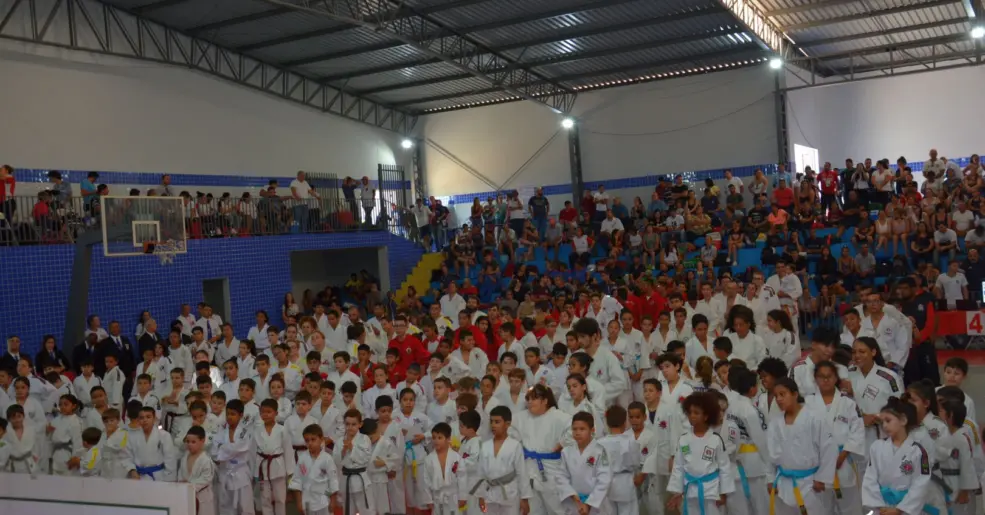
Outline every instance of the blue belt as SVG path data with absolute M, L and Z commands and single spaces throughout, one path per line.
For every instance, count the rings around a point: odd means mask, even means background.
M 747 499 L 751 500 L 751 492 L 747 477 L 742 464 L 737 462 L 737 468 L 739 475 L 743 491 Z
M 905 498 L 907 491 L 896 490 L 886 487 L 880 487 L 880 492 L 884 501 L 894 507 L 898 505 Z M 923 507 L 923 512 L 929 515 L 940 515 L 940 510 L 937 508 L 929 504 L 925 504 Z
M 416 453 L 414 449 L 414 444 L 410 441 L 405 441 L 405 458 L 409 451 L 411 457 L 410 462 L 411 467 L 412 479 L 416 481 L 417 475 L 417 469 L 418 465 L 416 457 Z
M 684 472 L 685 480 L 684 490 L 682 494 L 683 515 L 688 515 L 688 504 L 687 493 L 690 486 L 696 484 L 698 490 L 698 494 L 700 511 L 700 515 L 705 515 L 705 507 L 704 484 L 719 477 L 719 471 L 717 470 L 706 475 L 698 477 Z
M 525 448 L 523 449 L 524 455 L 524 459 L 531 459 L 536 461 L 543 482 L 547 483 L 546 475 L 543 464 L 543 460 L 561 460 L 561 452 L 538 452 L 529 450 Z
M 778 490 L 778 485 L 780 478 L 787 478 L 792 480 L 794 497 L 799 509 L 802 514 L 807 514 L 804 501 L 797 482 L 798 479 L 804 479 L 813 475 L 819 470 L 819 466 L 808 469 L 786 469 L 778 466 L 776 476 L 773 483 L 773 488 L 770 497 L 770 515 L 775 514 L 775 500 Z
M 585 503 L 590 496 L 590 494 L 577 494 L 580 501 L 580 502 Z
M 139 476 L 149 476 L 156 481 L 154 474 L 161 471 L 165 470 L 165 466 L 162 464 L 157 465 L 144 467 L 138 466 L 134 467 Z

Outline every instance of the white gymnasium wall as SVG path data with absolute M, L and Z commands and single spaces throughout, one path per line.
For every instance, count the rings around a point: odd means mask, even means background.
M 871 80 L 792 91 L 788 95 L 788 124 L 792 141 L 818 148 L 821 162 L 828 161 L 840 166 L 847 156 L 857 161 L 868 156 L 874 159 L 889 158 L 892 163 L 901 155 L 912 161 L 925 161 L 930 147 L 937 148 L 943 157 L 960 158 L 985 152 L 985 141 L 982 137 L 985 120 L 985 103 L 981 94 L 985 89 L 985 67 L 968 67 L 955 69 Z M 788 81 L 788 86 L 796 86 L 798 82 Z M 798 130 L 794 117 L 801 123 Z
M 580 95 L 573 111 L 581 128 L 583 171 L 586 182 L 769 163 L 777 160 L 772 73 L 765 66 L 596 91 Z M 548 142 L 559 129 L 561 116 L 531 102 L 514 103 L 431 115 L 422 119 L 423 136 L 506 189 L 570 183 L 567 136 L 563 133 Z M 488 191 L 492 189 L 435 148 L 426 147 L 424 151 L 428 186 L 432 194 L 440 196 Z M 530 157 L 535 157 L 516 178 L 508 180 Z M 548 143 L 538 156 L 537 150 Z
M 377 164 L 409 164 L 410 154 L 400 148 L 400 135 L 301 106 L 197 72 L 177 67 L 5 41 L 0 42 L 0 69 L 3 75 L 0 108 L 4 121 L 0 126 L 0 155 L 3 161 L 22 168 L 158 172 L 251 176 L 291 176 L 299 169 L 343 175 L 375 177 Z
M 585 180 L 590 181 L 763 164 L 777 161 L 773 74 L 765 65 L 755 67 L 604 90 L 580 96 L 574 112 L 580 121 Z

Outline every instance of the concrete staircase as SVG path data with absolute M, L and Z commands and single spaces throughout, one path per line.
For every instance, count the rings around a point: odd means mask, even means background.
M 442 253 L 428 253 L 422 255 L 418 262 L 406 277 L 399 289 L 396 296 L 398 301 L 405 297 L 410 286 L 414 287 L 419 295 L 422 297 L 430 286 L 432 271 L 440 267 L 443 257 Z

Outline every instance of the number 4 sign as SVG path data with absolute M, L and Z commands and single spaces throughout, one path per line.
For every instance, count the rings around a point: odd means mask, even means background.
M 983 327 L 983 312 L 979 311 L 966 311 L 967 329 L 967 335 L 981 335 L 985 334 L 985 327 Z

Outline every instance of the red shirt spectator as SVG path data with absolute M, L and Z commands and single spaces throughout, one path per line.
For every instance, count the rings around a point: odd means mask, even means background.
M 486 337 L 475 325 L 470 325 L 466 326 L 462 326 L 454 332 L 453 343 L 453 350 L 458 349 L 460 345 L 460 334 L 463 329 L 467 329 L 471 331 L 474 337 L 475 343 L 475 347 L 488 354 L 488 342 Z
M 592 196 L 590 191 L 586 190 L 587 196 L 583 196 L 580 203 L 581 212 L 585 214 L 590 217 L 595 211 L 595 201 Z
M 32 213 L 33 217 L 36 222 L 41 223 L 43 219 L 47 218 L 50 214 L 50 209 L 47 203 L 43 201 L 38 201 L 34 206 Z
M 836 195 L 838 190 L 839 173 L 833 170 L 829 169 L 820 173 L 818 177 L 818 181 L 820 185 L 822 193 L 826 195 Z
M 13 170 L 5 164 L 0 167 L 0 202 L 4 201 L 9 197 L 13 197 L 15 194 L 16 181 L 12 174 Z
M 360 377 L 362 383 L 361 388 L 364 391 L 368 389 L 374 385 L 374 380 L 373 375 L 376 367 L 373 363 L 369 363 L 363 368 L 358 362 L 350 367 L 350 371 Z
M 794 201 L 794 192 L 792 188 L 786 187 L 777 188 L 773 191 L 772 200 L 773 203 L 778 205 L 783 208 L 788 208 L 792 206 Z
M 397 370 L 404 373 L 411 362 L 416 362 L 426 369 L 430 356 L 426 348 L 418 338 L 412 335 L 407 333 L 407 321 L 402 317 L 398 317 L 394 324 L 397 336 L 389 342 L 388 348 L 397 349 L 400 353 L 401 359 L 399 360 Z
M 570 205 L 566 201 L 566 207 L 561 210 L 559 214 L 559 220 L 564 224 L 574 224 L 577 218 L 577 210 Z

